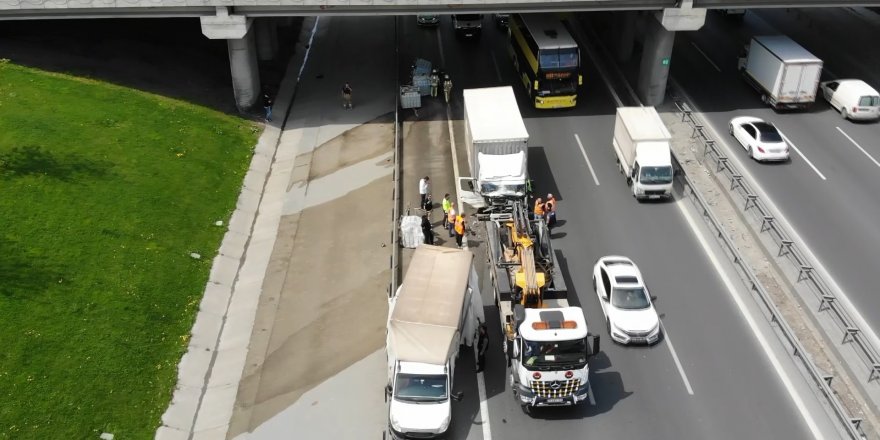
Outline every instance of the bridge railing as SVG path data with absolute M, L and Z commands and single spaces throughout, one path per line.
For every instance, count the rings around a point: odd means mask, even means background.
M 675 105 L 683 121 L 687 122 L 693 129 L 691 137 L 698 139 L 703 147 L 702 157 L 711 161 L 714 173 L 724 175 L 730 183 L 729 192 L 740 195 L 744 204 L 742 208 L 745 213 L 752 213 L 760 223 L 760 234 L 769 234 L 778 246 L 777 257 L 788 259 L 798 270 L 797 283 L 807 283 L 819 301 L 819 312 L 831 313 L 843 330 L 842 343 L 852 342 L 856 344 L 861 358 L 871 370 L 865 380 L 869 383 L 880 378 L 880 365 L 876 349 L 869 343 L 856 325 L 848 312 L 807 258 L 801 248 L 777 222 L 776 218 L 761 199 L 707 134 L 704 125 L 693 113 L 687 104 L 676 100 Z M 827 398 L 836 415 L 852 439 L 861 439 L 865 437 L 861 425 L 862 419 L 850 416 L 831 387 L 833 376 L 822 373 L 813 362 L 773 301 L 722 228 L 721 224 L 709 209 L 708 204 L 700 193 L 694 190 L 694 184 L 687 175 L 682 173 L 683 194 L 694 199 L 732 257 L 738 269 L 746 278 L 751 289 L 757 294 L 770 317 L 772 323 L 776 324 L 783 335 L 795 358 L 800 359 L 806 370 L 823 395 Z M 676 159 L 676 167 L 681 168 Z

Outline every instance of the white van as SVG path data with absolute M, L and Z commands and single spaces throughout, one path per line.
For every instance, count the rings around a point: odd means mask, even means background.
M 862 80 L 849 79 L 821 82 L 820 87 L 825 98 L 835 110 L 839 111 L 843 119 L 861 120 L 880 119 L 880 95 L 877 91 Z

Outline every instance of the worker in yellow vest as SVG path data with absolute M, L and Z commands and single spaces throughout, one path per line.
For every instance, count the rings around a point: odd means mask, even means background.
M 456 242 L 459 248 L 461 248 L 466 228 L 465 225 L 465 214 L 463 213 L 455 217 L 454 229 L 456 236 Z

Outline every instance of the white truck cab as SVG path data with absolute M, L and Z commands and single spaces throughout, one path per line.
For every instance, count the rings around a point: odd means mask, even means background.
M 581 309 L 577 307 L 564 307 L 549 309 L 524 308 L 517 306 L 515 313 L 519 331 L 513 342 L 510 375 L 510 383 L 517 402 L 527 410 L 531 407 L 576 405 L 588 399 L 591 392 L 588 361 L 589 357 L 598 350 L 598 339 L 594 339 L 592 351 L 587 342 L 587 325 Z
M 429 364 L 417 362 L 396 361 L 393 365 L 392 383 L 388 387 L 387 391 L 390 395 L 389 425 L 392 439 L 406 439 L 415 436 L 419 438 L 429 438 L 441 436 L 447 431 L 451 421 L 451 400 L 461 400 L 462 393 L 451 393 L 454 362 L 449 362 L 444 365 Z

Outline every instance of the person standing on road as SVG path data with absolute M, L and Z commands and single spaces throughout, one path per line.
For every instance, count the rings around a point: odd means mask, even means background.
M 342 88 L 343 108 L 352 109 L 352 88 L 349 83 L 346 82 Z
M 463 244 L 463 238 L 466 231 L 465 220 L 465 215 L 466 214 L 462 213 L 455 218 L 454 228 L 456 236 L 456 242 L 458 247 L 461 248 Z
M 446 218 L 446 228 L 448 229 L 449 237 L 454 237 L 454 226 L 457 218 L 455 208 L 451 207 L 448 212 Z
M 545 211 L 545 206 L 542 198 L 539 197 L 535 202 L 534 209 L 533 208 L 534 217 L 535 219 L 542 218 L 544 217 Z
M 444 89 L 445 100 L 447 104 L 449 103 L 452 89 L 452 82 L 448 74 L 444 77 L 443 89 Z
M 428 176 L 426 176 L 419 180 L 420 207 L 424 208 L 426 205 L 427 198 L 430 191 L 430 180 Z
M 547 193 L 547 199 L 545 203 L 546 221 L 547 221 L 548 229 L 550 229 L 556 225 L 556 209 L 557 207 L 556 200 L 552 193 Z
M 487 331 L 485 324 L 480 324 L 479 328 L 479 332 L 477 346 L 477 365 L 476 372 L 482 372 L 484 368 L 485 364 L 485 354 L 487 350 L 489 344 Z
M 422 221 L 421 226 L 424 237 L 424 243 L 430 245 L 434 245 L 434 235 L 431 223 L 429 219 L 427 214 L 422 216 Z
M 431 91 L 431 96 L 433 97 L 437 97 L 440 78 L 438 74 L 436 69 L 434 69 L 430 77 Z
M 443 228 L 447 228 L 449 210 L 452 208 L 452 202 L 449 193 L 446 193 L 442 201 L 441 206 L 443 213 Z
M 263 93 L 263 105 L 265 113 L 265 119 L 268 123 L 272 121 L 272 106 L 273 102 L 268 93 Z

